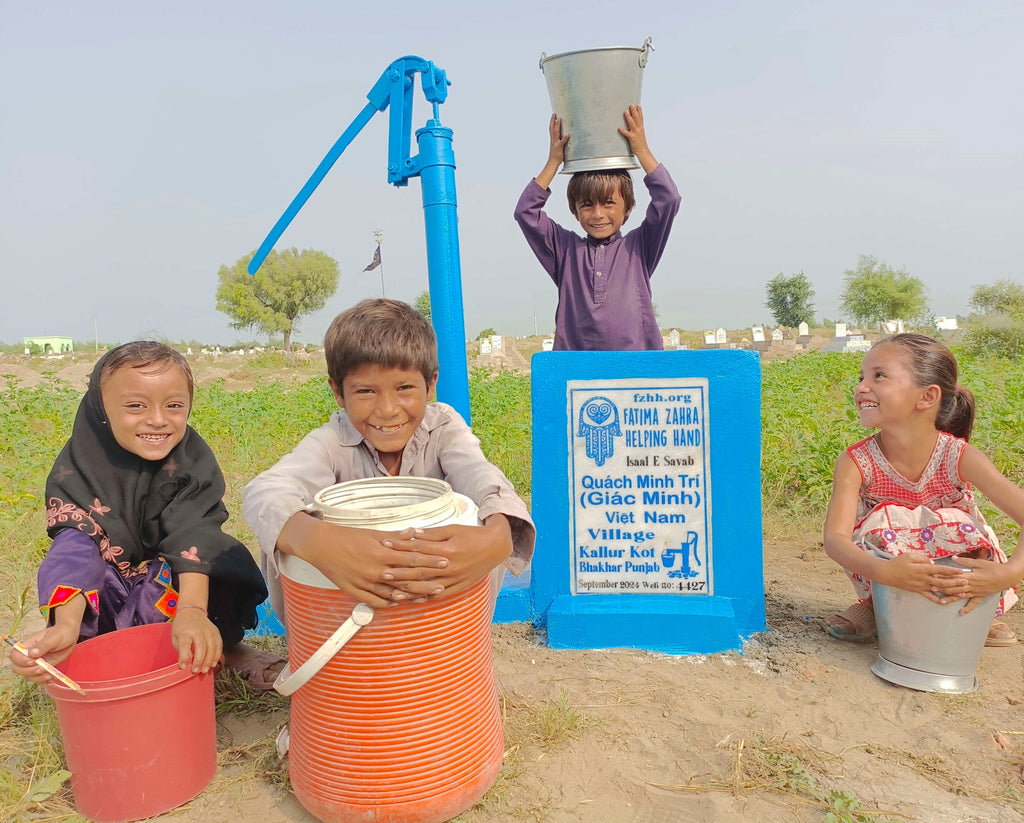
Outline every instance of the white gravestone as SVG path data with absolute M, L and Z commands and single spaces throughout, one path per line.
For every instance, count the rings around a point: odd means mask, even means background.
M 490 340 L 491 346 L 494 351 L 502 351 L 502 335 L 491 335 Z
M 714 330 L 705 330 L 704 335 L 704 341 L 706 345 L 714 345 L 716 342 L 716 336 Z
M 843 338 L 847 337 L 847 323 L 835 323 L 835 338 Z
M 800 337 L 805 337 L 809 335 L 809 327 L 807 322 L 803 321 L 799 324 L 798 333 Z
M 490 339 L 484 339 L 480 341 L 480 355 L 490 355 L 492 352 L 492 347 Z
M 781 328 L 775 328 L 772 333 L 772 342 L 781 342 L 783 339 L 783 332 Z
M 765 342 L 765 336 L 763 327 L 759 326 L 752 326 L 751 329 L 754 342 Z
M 715 342 L 721 345 L 727 343 L 727 334 L 725 328 L 719 327 L 715 333 Z

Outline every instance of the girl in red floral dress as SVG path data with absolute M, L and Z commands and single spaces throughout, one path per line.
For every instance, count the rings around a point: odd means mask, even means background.
M 922 334 L 900 334 L 880 341 L 865 355 L 854 397 L 862 425 L 879 431 L 840 454 L 835 464 L 833 490 L 825 522 L 824 545 L 827 554 L 846 569 L 859 601 L 826 621 L 827 632 L 842 640 L 866 640 L 876 636 L 870 581 L 914 592 L 939 605 L 959 603 L 963 614 L 972 610 L 986 595 L 1001 593 L 997 617 L 1018 600 L 1014 587 L 1024 576 L 1024 538 L 1008 561 L 974 501 L 972 486 L 1017 523 L 1024 524 L 1024 491 L 1009 481 L 981 451 L 967 442 L 973 426 L 975 407 L 973 393 L 957 384 L 957 361 L 946 346 Z M 1004 646 L 1017 642 L 1014 634 L 1004 622 L 994 620 L 985 645 Z M 931 563 L 932 558 L 956 555 L 958 567 Z

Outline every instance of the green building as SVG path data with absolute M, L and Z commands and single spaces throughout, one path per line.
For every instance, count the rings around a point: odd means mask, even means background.
M 69 337 L 48 336 L 46 337 L 28 337 L 24 338 L 25 353 L 55 354 L 73 351 L 73 339 Z

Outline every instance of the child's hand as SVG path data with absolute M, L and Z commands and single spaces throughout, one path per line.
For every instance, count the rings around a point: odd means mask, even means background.
M 549 137 L 550 139 L 548 163 L 554 165 L 556 169 L 562 165 L 564 161 L 564 151 L 570 135 L 562 133 L 563 127 L 563 121 L 556 114 L 552 114 L 549 124 Z
M 278 549 L 309 562 L 342 590 L 374 608 L 382 608 L 410 600 L 410 594 L 399 590 L 383 576 L 386 571 L 401 567 L 418 579 L 426 579 L 430 573 L 447 565 L 447 558 L 415 551 L 400 550 L 391 543 L 397 536 L 387 532 L 345 527 L 327 523 L 300 512 L 287 521 L 278 539 Z M 442 586 L 436 584 L 428 588 L 430 592 Z
M 876 576 L 876 582 L 896 588 L 918 593 L 935 603 L 942 605 L 951 602 L 948 598 L 961 588 L 960 579 L 965 572 L 949 566 L 934 564 L 929 557 L 919 552 L 908 552 L 889 560 L 882 560 L 884 573 Z
M 429 529 L 408 529 L 392 542 L 397 549 L 442 557 L 448 560 L 447 567 L 424 575 L 417 574 L 423 570 L 397 568 L 386 572 L 383 579 L 394 582 L 397 589 L 412 596 L 414 602 L 455 594 L 474 584 L 511 556 L 513 549 L 510 524 L 504 515 L 497 514 L 488 517 L 483 526 L 448 525 Z
M 554 178 L 564 161 L 564 149 L 571 135 L 562 133 L 563 122 L 556 114 L 552 114 L 549 124 L 549 154 L 548 159 L 543 169 L 535 178 L 538 185 L 545 189 L 549 187 Z
M 31 635 L 22 641 L 22 645 L 28 650 L 31 656 L 26 656 L 11 648 L 9 656 L 12 672 L 34 683 L 44 684 L 54 679 L 34 662 L 34 658 L 43 658 L 49 663 L 55 665 L 65 660 L 72 652 L 78 640 L 78 629 L 70 625 L 57 624 Z
M 968 614 L 987 596 L 996 593 L 1000 593 L 1014 585 L 1014 579 L 1007 579 L 1006 565 L 992 560 L 957 556 L 954 561 L 959 565 L 968 568 L 970 572 L 962 573 L 955 589 L 944 598 L 944 602 L 966 601 L 960 610 L 960 614 Z
M 644 125 L 642 108 L 638 105 L 632 104 L 624 113 L 625 127 L 619 127 L 618 131 L 629 141 L 631 151 L 640 163 L 645 173 L 649 174 L 658 164 L 648 145 Z
M 179 654 L 178 667 L 183 670 L 191 664 L 192 673 L 206 673 L 220 660 L 223 650 L 223 642 L 219 631 L 209 619 L 203 609 L 179 606 L 172 623 L 172 642 Z

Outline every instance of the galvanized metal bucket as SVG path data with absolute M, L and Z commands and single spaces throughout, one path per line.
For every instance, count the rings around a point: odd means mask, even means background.
M 977 689 L 978 683 L 975 673 L 990 626 L 1000 599 L 1000 593 L 987 596 L 967 616 L 959 613 L 962 603 L 953 603 L 943 606 L 933 603 L 916 593 L 872 583 L 872 597 L 878 633 L 879 655 L 871 668 L 876 675 L 890 682 L 921 691 L 955 694 L 971 692 Z M 932 561 L 944 565 L 955 565 L 955 557 L 945 557 Z M 876 551 L 876 556 L 891 558 Z
M 624 124 L 623 113 L 631 104 L 640 104 L 643 72 L 652 44 L 649 36 L 641 48 L 611 47 L 569 52 L 551 56 L 541 55 L 540 67 L 545 76 L 553 112 L 563 120 L 563 131 L 571 134 L 565 149 L 565 161 L 561 172 L 567 174 L 585 171 L 627 168 L 632 169 L 639 165 L 631 153 L 628 140 L 617 131 Z

